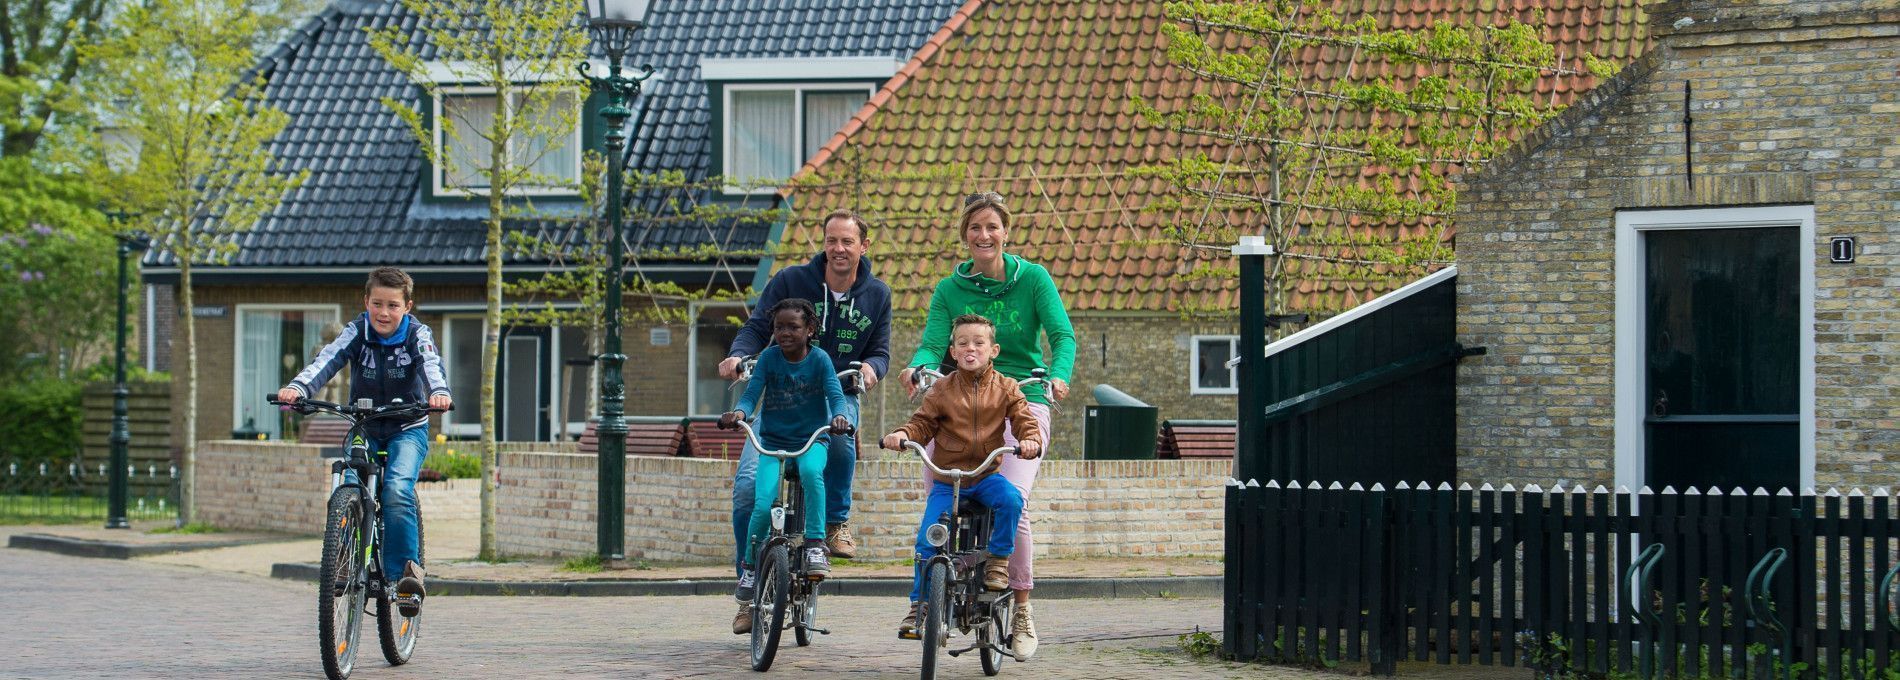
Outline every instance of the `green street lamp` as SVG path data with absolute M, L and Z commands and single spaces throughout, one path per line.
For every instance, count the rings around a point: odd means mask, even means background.
M 129 394 L 126 373 L 128 257 L 145 252 L 150 246 L 149 238 L 141 232 L 131 231 L 118 234 L 118 303 L 115 381 L 112 424 L 109 438 L 110 450 L 108 500 L 108 516 L 105 527 L 109 529 L 129 529 L 127 514 L 129 487 L 129 470 L 128 447 L 130 439 L 127 402 Z M 116 223 L 123 224 L 128 215 L 114 211 L 111 216 Z
M 622 353 L 620 326 L 623 269 L 622 184 L 626 135 L 622 127 L 632 113 L 628 103 L 654 69 L 643 65 L 644 74 L 633 76 L 622 75 L 622 62 L 637 32 L 644 27 L 650 0 L 587 0 L 589 26 L 595 41 L 608 56 L 608 74 L 604 77 L 593 76 L 588 61 L 578 67 L 592 91 L 609 94 L 610 103 L 599 112 L 606 125 L 605 137 L 609 166 L 607 185 L 607 274 L 603 320 L 605 330 L 604 351 L 598 358 L 601 363 L 601 399 L 599 421 L 596 432 L 598 461 L 597 540 L 599 558 L 608 565 L 624 562 L 625 447 L 624 392 L 622 365 L 627 357 Z

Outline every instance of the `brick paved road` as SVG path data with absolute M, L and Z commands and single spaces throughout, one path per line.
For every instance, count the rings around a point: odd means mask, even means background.
M 0 548 L 0 677 L 321 678 L 315 647 L 312 589 L 305 584 L 158 564 L 75 558 Z M 746 638 L 729 634 L 730 599 L 717 597 L 587 598 L 445 597 L 434 601 L 415 662 L 402 668 L 387 668 L 370 646 L 354 678 L 623 677 L 668 678 L 759 678 L 746 668 Z M 1303 671 L 1190 660 L 1175 647 L 1174 635 L 1198 625 L 1218 625 L 1220 606 L 1216 600 L 1049 600 L 1038 612 L 1045 631 L 1042 652 L 1028 664 L 1005 663 L 1004 678 L 1340 678 Z M 893 639 L 902 604 L 881 598 L 837 597 L 823 601 L 822 619 L 835 633 L 806 648 L 794 648 L 788 634 L 771 677 L 916 678 L 917 644 Z M 944 659 L 942 678 L 982 678 L 976 658 Z

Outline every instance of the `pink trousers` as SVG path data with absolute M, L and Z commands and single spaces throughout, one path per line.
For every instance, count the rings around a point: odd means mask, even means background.
M 1000 462 L 1000 474 L 1017 488 L 1024 500 L 1025 506 L 1017 528 L 1014 552 L 1008 559 L 1008 571 L 1009 583 L 1012 590 L 1027 591 L 1033 589 L 1034 544 L 1032 539 L 1031 518 L 1028 506 L 1028 500 L 1041 463 L 1048 453 L 1048 436 L 1051 426 L 1051 411 L 1048 405 L 1032 402 L 1028 405 L 1045 437 L 1042 454 L 1033 460 L 1025 460 L 1014 454 L 1004 455 Z M 1012 427 L 1005 426 L 1004 445 L 1013 447 L 1019 444 Z M 924 480 L 927 490 L 931 479 L 926 469 Z

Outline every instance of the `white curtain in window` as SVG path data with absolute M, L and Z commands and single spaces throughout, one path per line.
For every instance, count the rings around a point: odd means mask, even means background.
M 801 152 L 800 163 L 816 153 L 850 118 L 866 102 L 868 97 L 863 90 L 842 92 L 806 92 L 804 100 L 804 147 Z
M 523 110 L 536 127 L 553 130 L 559 127 L 565 129 L 542 136 L 525 137 L 519 144 L 511 145 L 515 149 L 517 162 L 528 166 L 537 177 L 529 183 L 539 186 L 558 187 L 572 186 L 578 179 L 578 166 L 581 149 L 573 129 L 579 125 L 577 96 L 571 92 L 560 92 L 547 99 L 551 104 L 532 111 Z M 525 106 L 527 96 L 521 96 L 516 99 Z
M 461 406 L 446 414 L 447 421 L 457 434 L 479 434 L 479 424 L 483 334 L 483 320 L 479 318 L 450 318 L 445 323 L 446 336 L 441 345 L 452 400 Z
M 243 314 L 242 331 L 237 362 L 239 374 L 235 428 L 251 427 L 276 439 L 284 435 L 278 410 L 267 402 L 266 395 L 276 392 L 306 366 L 325 343 L 335 338 L 329 329 L 336 321 L 336 313 L 326 309 L 303 310 L 248 310 Z M 330 380 L 334 383 L 347 381 L 348 375 L 341 371 Z
M 456 133 L 452 137 L 448 128 L 443 129 L 441 142 L 445 152 L 442 157 L 448 161 L 444 170 L 443 183 L 445 187 L 474 188 L 486 188 L 488 184 L 484 169 L 490 166 L 490 144 L 481 137 L 495 121 L 497 97 L 492 94 L 474 94 L 470 95 L 443 95 L 442 100 L 442 116 Z
M 728 175 L 739 180 L 777 180 L 787 178 L 796 169 L 798 160 L 794 113 L 795 91 L 751 91 L 733 91 L 728 134 L 732 164 L 727 170 Z

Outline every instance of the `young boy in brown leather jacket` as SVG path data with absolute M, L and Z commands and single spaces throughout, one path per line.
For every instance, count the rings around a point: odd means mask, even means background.
M 982 463 L 991 451 L 1002 446 L 1006 419 L 1018 436 L 1020 457 L 1030 460 L 1040 456 L 1044 435 L 1016 381 L 995 371 L 991 363 L 999 353 L 992 322 L 980 315 L 966 314 L 954 319 L 948 355 L 958 369 L 935 384 L 907 423 L 881 440 L 885 449 L 902 450 L 906 440 L 934 443 L 932 459 L 940 468 L 969 470 Z M 1013 551 L 1016 528 L 1024 503 L 1019 491 L 991 467 L 966 480 L 963 493 L 989 508 L 994 516 L 987 547 L 990 557 L 985 566 L 984 587 L 995 592 L 1008 589 L 1007 558 Z M 916 556 L 910 612 L 899 627 L 899 638 L 917 639 L 918 602 L 922 566 L 940 550 L 925 540 L 925 531 L 950 507 L 952 488 L 949 480 L 935 474 L 916 539 Z

